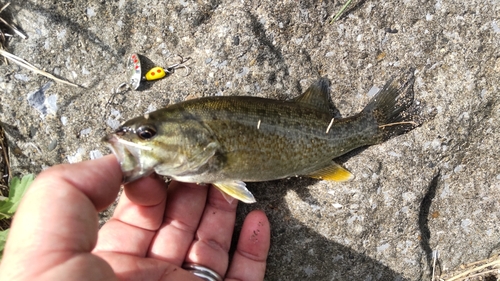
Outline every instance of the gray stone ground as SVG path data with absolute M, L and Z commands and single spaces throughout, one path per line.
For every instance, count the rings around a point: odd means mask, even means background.
M 460 264 L 482 259 L 498 252 L 500 237 L 500 178 L 498 141 L 500 136 L 500 99 L 498 95 L 500 70 L 500 5 L 497 0 L 477 1 L 360 1 L 338 22 L 329 25 L 328 20 L 343 4 L 338 1 L 162 1 L 107 1 L 103 0 L 69 1 L 30 0 L 13 2 L 10 11 L 30 39 L 12 39 L 9 50 L 39 67 L 87 87 L 78 89 L 55 83 L 14 65 L 0 65 L 0 119 L 10 126 L 10 140 L 22 151 L 12 154 L 15 173 L 37 172 L 56 163 L 79 161 L 110 153 L 99 140 L 113 126 L 134 116 L 189 98 L 216 95 L 250 95 L 281 99 L 293 98 L 321 75 L 332 80 L 331 97 L 343 117 L 360 111 L 369 99 L 368 92 L 374 86 L 378 87 L 400 70 L 416 67 L 415 94 L 426 115 L 435 114 L 434 118 L 407 134 L 343 157 L 341 162 L 357 177 L 347 184 L 297 179 L 248 184 L 259 202 L 252 205 L 240 205 L 238 227 L 246 213 L 257 208 L 265 210 L 272 224 L 272 242 L 266 280 L 429 280 L 433 251 L 439 251 L 438 274 L 455 270 Z M 155 64 L 165 66 L 172 62 L 168 57 L 174 54 L 190 56 L 191 74 L 186 78 L 181 70 L 166 79 L 145 85 L 141 90 L 118 95 L 110 107 L 105 107 L 113 87 L 125 81 L 125 56 L 136 51 Z

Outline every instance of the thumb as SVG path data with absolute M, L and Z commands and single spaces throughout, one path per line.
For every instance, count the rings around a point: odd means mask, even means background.
M 113 156 L 107 156 L 100 159 L 71 165 L 59 165 L 48 169 L 39 175 L 26 193 L 20 205 L 13 221 L 0 269 L 0 275 L 8 280 L 40 277 L 40 274 L 47 273 L 52 270 L 65 268 L 62 265 L 82 253 L 90 256 L 89 252 L 93 249 L 97 240 L 98 224 L 97 211 L 103 209 L 115 199 L 119 190 L 122 176 L 119 165 Z

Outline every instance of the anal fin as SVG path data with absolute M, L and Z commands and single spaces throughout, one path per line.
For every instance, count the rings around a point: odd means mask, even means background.
M 246 184 L 241 181 L 229 181 L 227 182 L 217 182 L 212 184 L 223 193 L 225 199 L 230 203 L 232 202 L 233 198 L 237 199 L 245 203 L 255 203 L 256 201 L 254 197 L 250 191 L 246 188 Z
M 327 180 L 335 181 L 339 182 L 351 180 L 355 176 L 352 174 L 347 170 L 338 164 L 334 162 L 333 161 L 331 165 L 314 172 L 312 174 L 306 175 L 312 178 Z

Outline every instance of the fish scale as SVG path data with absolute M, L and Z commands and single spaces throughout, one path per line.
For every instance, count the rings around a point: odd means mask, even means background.
M 190 101 L 179 105 L 195 119 L 209 127 L 220 144 L 222 153 L 226 158 L 226 164 L 222 172 L 245 181 L 261 181 L 300 175 L 311 170 L 317 169 L 316 165 L 323 163 L 329 164 L 331 160 L 357 147 L 371 144 L 375 141 L 372 137 L 377 130 L 376 122 L 367 120 L 368 116 L 359 115 L 334 121 L 327 135 L 326 130 L 332 118 L 329 112 L 319 112 L 316 108 L 300 103 L 272 100 L 254 97 L 215 97 Z M 214 121 L 212 112 L 217 112 L 217 116 Z M 260 127 L 256 127 L 260 119 Z

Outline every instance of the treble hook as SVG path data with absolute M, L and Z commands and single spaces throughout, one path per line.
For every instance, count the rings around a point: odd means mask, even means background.
M 188 76 L 191 72 L 191 70 L 187 65 L 186 67 L 185 63 L 192 58 L 188 57 L 185 60 L 184 57 L 178 54 L 175 56 L 177 56 L 180 58 L 180 62 L 167 67 L 165 70 L 168 74 L 170 74 L 174 73 L 176 69 L 183 68 L 187 69 L 186 70 L 186 75 L 184 76 Z
M 105 106 L 106 109 L 111 103 L 114 99 L 117 94 L 125 93 L 126 92 L 131 89 L 131 84 L 127 83 L 122 83 L 115 87 L 117 88 L 112 90 L 112 95 L 109 99 Z

